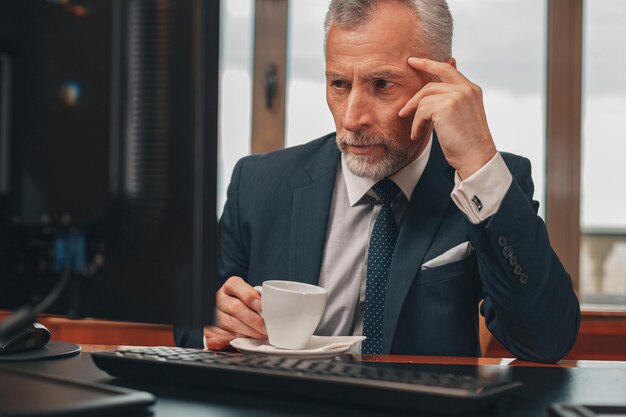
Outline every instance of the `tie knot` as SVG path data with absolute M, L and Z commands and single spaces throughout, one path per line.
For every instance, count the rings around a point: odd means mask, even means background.
M 390 204 L 397 195 L 401 191 L 397 185 L 393 181 L 389 179 L 385 179 L 375 184 L 372 188 L 376 194 L 383 204 Z

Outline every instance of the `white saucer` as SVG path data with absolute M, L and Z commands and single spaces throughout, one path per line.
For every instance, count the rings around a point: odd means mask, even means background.
M 322 359 L 329 358 L 349 350 L 352 345 L 365 339 L 365 336 L 317 336 L 313 335 L 307 344 L 304 349 L 295 350 L 278 348 L 270 345 L 267 339 L 238 338 L 231 341 L 231 346 L 244 353 L 252 353 L 273 355 L 297 358 L 314 359 Z

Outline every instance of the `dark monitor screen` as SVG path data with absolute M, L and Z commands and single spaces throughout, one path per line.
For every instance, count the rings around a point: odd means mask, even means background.
M 0 0 L 0 309 L 13 310 L 42 298 L 54 287 L 63 271 L 71 271 L 71 279 L 62 296 L 47 310 L 51 313 L 119 320 L 197 326 L 211 322 L 216 264 L 216 187 L 219 30 L 219 2 L 196 0 L 104 0 L 59 1 L 45 0 Z

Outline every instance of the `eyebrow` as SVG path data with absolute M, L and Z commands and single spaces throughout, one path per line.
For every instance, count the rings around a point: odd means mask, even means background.
M 398 79 L 403 77 L 403 74 L 395 71 L 377 71 L 379 72 L 375 72 L 369 73 L 360 78 L 364 79 L 362 80 L 370 81 L 376 79 L 382 79 L 391 80 Z
M 369 81 L 377 79 L 395 80 L 403 77 L 403 73 L 396 71 L 377 71 L 366 74 L 359 78 L 363 81 Z M 326 71 L 326 79 L 344 79 L 348 78 L 343 74 L 338 72 L 332 71 Z
M 331 71 L 327 71 L 326 74 L 326 78 L 329 79 L 342 79 L 347 78 L 342 74 L 337 72 Z

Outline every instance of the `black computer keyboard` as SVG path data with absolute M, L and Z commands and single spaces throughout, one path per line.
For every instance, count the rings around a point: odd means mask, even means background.
M 263 392 L 271 392 L 297 396 L 416 411 L 460 412 L 481 408 L 521 385 L 498 376 L 486 377 L 428 372 L 422 372 L 410 369 L 397 369 L 382 367 L 378 364 L 333 360 L 306 360 L 281 357 L 205 351 L 194 349 L 163 347 L 142 348 L 92 352 L 92 357 L 98 367 L 114 376 L 165 382 L 214 386 L 222 388 Z

